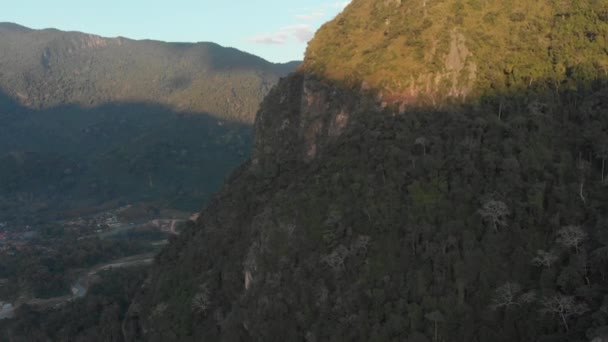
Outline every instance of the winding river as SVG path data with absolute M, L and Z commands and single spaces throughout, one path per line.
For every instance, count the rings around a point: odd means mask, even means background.
M 100 272 L 113 269 L 131 267 L 144 265 L 153 263 L 154 257 L 154 253 L 147 253 L 136 255 L 119 259 L 93 267 L 80 276 L 71 287 L 71 295 L 57 297 L 46 299 L 33 298 L 19 301 L 15 304 L 5 303 L 0 309 L 0 320 L 14 317 L 15 312 L 20 306 L 25 304 L 38 307 L 45 308 L 59 306 L 76 299 L 84 297 L 87 293 L 89 288 L 91 278 Z

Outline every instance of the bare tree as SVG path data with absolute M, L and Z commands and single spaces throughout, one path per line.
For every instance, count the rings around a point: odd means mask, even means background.
M 547 314 L 558 315 L 560 318 L 567 332 L 569 329 L 567 321 L 570 317 L 582 315 L 589 310 L 588 306 L 584 303 L 578 301 L 572 296 L 566 296 L 559 294 L 549 297 L 545 297 L 541 302 L 541 307 L 540 312 L 543 314 Z
M 434 311 L 425 315 L 425 318 L 434 322 L 434 341 L 438 341 L 438 322 L 444 322 L 445 320 L 444 316 L 438 311 Z
M 479 212 L 482 217 L 490 222 L 495 230 L 497 231 L 501 228 L 507 226 L 507 222 L 506 219 L 510 212 L 506 204 L 502 201 L 490 200 L 483 204 L 483 205 Z
M 559 259 L 553 252 L 549 252 L 542 250 L 538 250 L 537 253 L 536 257 L 533 258 L 532 261 L 533 264 L 539 267 L 544 267 L 549 268 Z
M 517 299 L 518 296 L 521 291 L 521 287 L 518 283 L 508 282 L 500 286 L 496 290 L 493 299 L 493 303 L 491 307 L 494 309 L 504 308 L 508 309 L 512 306 L 519 306 L 520 304 Z
M 601 181 L 602 185 L 605 184 L 605 175 L 606 163 L 606 159 L 608 159 L 608 144 L 602 144 L 599 150 L 599 151 L 596 152 L 596 156 L 601 159 L 602 163 L 601 172 Z
M 502 99 L 500 103 L 499 102 L 498 117 L 500 121 L 501 121 L 503 106 Z
M 537 101 L 533 101 L 528 105 L 528 109 L 532 115 L 541 116 L 546 116 L 545 112 L 546 112 L 548 108 L 547 104 Z
M 536 292 L 532 290 L 522 294 L 519 298 L 519 303 L 524 304 L 529 304 L 535 302 L 537 298 Z
M 596 143 L 593 147 L 594 149 L 594 153 L 595 157 L 601 160 L 601 184 L 604 185 L 606 179 L 605 175 L 606 167 L 606 161 L 608 158 L 608 134 L 600 133 L 600 135 L 595 137 Z
M 574 226 L 566 226 L 561 228 L 557 233 L 558 237 L 556 241 L 561 244 L 569 248 L 574 248 L 577 254 L 579 254 L 579 250 L 582 243 L 587 237 L 587 233 L 579 226 Z
M 211 303 L 211 294 L 206 283 L 200 286 L 198 294 L 197 292 L 192 300 L 192 307 L 194 311 L 202 314 L 206 314 L 210 307 Z
M 425 157 L 426 153 L 426 147 L 428 143 L 428 140 L 424 137 L 420 137 L 415 140 L 415 145 L 421 145 L 423 148 L 423 154 Z
M 577 163 L 577 168 L 579 172 L 580 187 L 579 188 L 579 196 L 584 204 L 586 204 L 586 199 L 584 191 L 584 189 L 586 178 L 585 176 L 587 171 L 589 167 L 588 162 L 584 161 L 582 157 L 582 153 L 579 153 L 579 159 Z

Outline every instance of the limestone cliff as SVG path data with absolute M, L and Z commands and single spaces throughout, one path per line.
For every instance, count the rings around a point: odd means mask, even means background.
M 310 44 L 303 69 L 283 80 L 266 96 L 255 122 L 255 143 L 252 160 L 236 171 L 201 217 L 163 252 L 131 309 L 124 328 L 129 340 L 234 341 L 575 341 L 604 336 L 608 287 L 604 275 L 608 239 L 603 228 L 608 221 L 603 168 L 608 130 L 605 77 L 600 74 L 606 59 L 606 7 L 598 2 L 538 3 L 510 1 L 510 14 L 489 12 L 506 7 L 502 1 L 388 1 L 355 0 L 343 13 L 324 27 Z M 501 44 L 510 33 L 492 26 L 484 40 L 471 40 L 469 24 L 475 13 L 469 7 L 480 9 L 489 22 L 543 28 L 512 50 Z M 426 18 L 435 20 L 441 13 L 447 40 L 443 52 L 415 25 Z M 530 42 L 546 40 L 545 30 L 551 31 L 554 57 L 565 61 L 549 65 L 527 53 L 537 48 Z M 392 46 L 421 38 L 425 46 L 420 55 L 400 55 Z M 589 44 L 584 57 L 577 58 L 564 52 L 579 44 Z M 380 65 L 370 57 L 357 64 L 345 51 L 391 61 Z M 389 44 L 369 45 L 363 37 L 393 37 Z M 564 241 L 572 230 L 580 233 L 577 245 Z M 582 43 L 572 37 L 586 36 L 588 30 L 595 39 Z M 560 316 L 557 302 L 567 305 L 567 316 Z M 478 58 L 491 56 L 494 66 Z M 506 69 L 513 55 L 517 65 Z M 440 71 L 434 70 L 434 59 L 440 61 Z M 554 73 L 566 64 L 570 71 Z M 554 31 L 542 25 L 552 21 Z

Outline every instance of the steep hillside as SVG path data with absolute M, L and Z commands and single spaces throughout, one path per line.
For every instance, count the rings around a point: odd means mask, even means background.
M 608 59 L 608 18 L 604 1 L 557 1 L 534 3 L 515 1 L 389 1 L 355 0 L 342 14 L 322 28 L 310 44 L 301 72 L 281 81 L 266 97 L 256 120 L 252 160 L 235 173 L 197 222 L 159 256 L 155 268 L 132 305 L 126 326 L 128 341 L 205 340 L 242 341 L 603 341 L 608 335 L 608 283 L 605 276 L 608 258 L 606 167 L 608 136 L 608 85 L 605 66 Z
M 107 38 L 76 32 L 64 32 L 52 29 L 42 30 L 33 30 L 13 24 L 0 23 L 0 89 L 24 105 L 33 108 L 48 108 L 59 105 L 72 104 L 88 107 L 113 102 L 150 102 L 166 105 L 176 110 L 182 111 L 211 113 L 220 118 L 247 123 L 252 122 L 260 101 L 277 80 L 293 70 L 299 63 L 273 64 L 258 57 L 230 48 L 225 48 L 213 43 L 167 43 L 155 41 L 137 41 L 124 38 Z

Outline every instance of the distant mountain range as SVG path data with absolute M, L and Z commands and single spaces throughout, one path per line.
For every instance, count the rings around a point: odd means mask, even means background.
M 295 69 L 299 63 L 274 64 L 245 52 L 211 43 L 167 43 L 155 41 L 137 41 L 124 38 L 107 38 L 76 32 L 64 32 L 53 29 L 35 30 L 9 23 L 0 23 L 0 162 L 0 208 L 18 216 L 33 217 L 28 208 L 46 208 L 51 212 L 57 210 L 57 205 L 65 201 L 82 204 L 115 199 L 135 199 L 160 200 L 166 205 L 196 209 L 216 190 L 230 171 L 249 156 L 251 143 L 251 125 L 262 99 L 279 79 Z
M 0 23 L 0 89 L 23 105 L 32 108 L 46 108 L 67 104 L 74 104 L 90 107 L 111 102 L 144 102 L 164 104 L 177 111 L 203 112 L 234 121 L 249 123 L 253 121 L 259 102 L 279 78 L 294 70 L 300 62 L 274 64 L 256 56 L 231 48 L 225 48 L 213 43 L 169 43 L 147 40 L 138 41 L 121 37 L 109 38 L 77 32 L 65 32 L 54 29 L 34 30 L 13 23 Z

